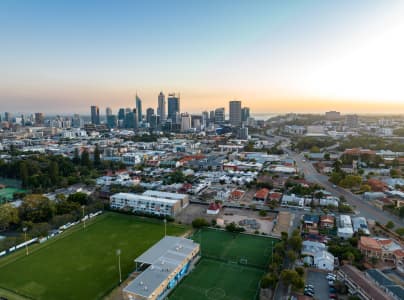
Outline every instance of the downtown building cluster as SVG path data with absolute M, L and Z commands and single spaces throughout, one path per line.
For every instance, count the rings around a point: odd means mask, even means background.
M 91 106 L 90 110 L 91 116 L 91 122 L 86 126 L 96 126 L 100 127 L 104 126 L 109 129 L 125 129 L 138 131 L 147 130 L 156 130 L 170 132 L 181 132 L 185 133 L 194 132 L 219 130 L 221 132 L 225 131 L 230 132 L 236 130 L 241 138 L 248 138 L 248 130 L 246 126 L 254 122 L 250 115 L 250 109 L 247 107 L 242 107 L 242 102 L 237 100 L 233 100 L 229 102 L 229 115 L 227 120 L 226 115 L 226 110 L 223 106 L 210 111 L 204 111 L 199 114 L 192 114 L 181 111 L 181 98 L 179 93 L 169 93 L 166 99 L 164 92 L 160 92 L 157 98 L 157 109 L 150 107 L 143 111 L 142 100 L 136 93 L 135 100 L 135 107 L 119 108 L 116 114 L 113 114 L 112 109 L 107 107 L 105 113 L 105 119 L 103 122 L 101 117 L 99 106 Z

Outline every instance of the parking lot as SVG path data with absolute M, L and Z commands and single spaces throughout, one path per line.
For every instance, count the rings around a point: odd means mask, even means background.
M 308 270 L 308 272 L 305 285 L 306 284 L 310 284 L 314 286 L 315 293 L 313 298 L 318 300 L 329 299 L 329 288 L 327 278 L 326 280 L 327 273 L 322 272 L 313 270 Z

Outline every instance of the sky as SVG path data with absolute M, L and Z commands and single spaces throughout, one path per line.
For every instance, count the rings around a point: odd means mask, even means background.
M 115 1 L 41 0 L 35 1 L 1 0 L 0 5 L 0 111 L 57 113 L 62 114 L 78 113 L 89 114 L 89 105 L 98 105 L 103 113 L 108 105 L 116 112 L 119 107 L 133 107 L 136 92 L 142 98 L 144 111 L 147 107 L 156 108 L 158 92 L 179 92 L 181 96 L 181 111 L 196 112 L 222 107 L 228 108 L 228 101 L 238 99 L 254 113 L 321 112 L 336 110 L 346 113 L 404 113 L 404 0 L 281 0 L 149 0 Z

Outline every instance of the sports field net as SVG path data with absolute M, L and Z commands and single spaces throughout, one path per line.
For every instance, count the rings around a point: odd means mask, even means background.
M 272 252 L 272 248 L 277 241 L 267 237 L 244 234 L 226 232 L 226 231 L 211 229 L 201 229 L 192 236 L 193 240 L 201 245 L 201 256 L 207 258 L 231 264 L 238 264 L 257 268 L 264 269 L 268 266 Z

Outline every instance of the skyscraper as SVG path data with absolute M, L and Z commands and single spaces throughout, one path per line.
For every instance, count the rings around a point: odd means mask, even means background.
M 108 116 L 112 115 L 112 109 L 109 107 L 107 107 L 106 110 L 106 116 L 108 119 Z
M 186 131 L 190 130 L 191 126 L 191 117 L 190 115 L 186 113 L 181 115 L 181 130 L 182 132 L 186 132 Z
M 36 113 L 35 114 L 35 125 L 43 125 L 44 123 L 44 114 L 40 112 Z
M 234 100 L 229 102 L 229 120 L 231 125 L 236 126 L 240 126 L 241 124 L 241 101 Z
M 248 107 L 243 107 L 241 111 L 241 114 L 242 122 L 247 122 L 247 121 L 250 116 L 250 108 Z
M 136 93 L 136 102 L 135 100 L 136 104 L 137 118 L 138 123 L 141 123 L 142 121 L 142 101 L 138 95 Z
M 112 109 L 109 107 L 107 107 L 106 110 L 106 118 L 107 126 L 110 128 L 115 128 L 117 124 L 117 116 L 112 114 Z
M 216 124 L 220 124 L 225 122 L 225 108 L 223 107 L 221 108 L 219 108 L 215 109 L 215 113 L 214 118 Z
M 152 108 L 148 108 L 146 111 L 146 120 L 150 125 L 153 116 L 154 114 L 154 109 Z
M 91 123 L 95 125 L 99 125 L 100 123 L 99 107 L 97 106 L 91 106 Z
M 176 123 L 177 121 L 177 114 L 181 113 L 180 112 L 180 95 L 178 94 L 172 93 L 168 95 L 168 119 L 171 119 L 172 123 Z
M 160 120 L 163 124 L 166 120 L 166 109 L 165 96 L 162 91 L 161 91 L 158 96 L 158 100 L 157 115 L 160 116 Z

